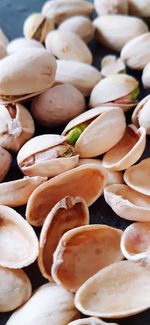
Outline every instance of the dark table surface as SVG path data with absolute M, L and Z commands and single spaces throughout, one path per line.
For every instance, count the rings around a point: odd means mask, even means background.
M 30 14 L 34 12 L 39 12 L 41 8 L 45 1 L 41 0 L 0 0 L 0 26 L 4 31 L 9 39 L 10 40 L 14 38 L 22 36 L 22 29 L 23 23 L 26 17 Z M 97 223 L 110 225 L 114 227 L 120 228 L 124 230 L 130 223 L 126 220 L 122 219 L 115 214 L 111 209 L 105 202 L 102 195 L 90 208 L 90 221 L 95 224 Z M 124 319 L 115 320 L 121 325 L 150 325 L 150 310 L 146 311 L 133 317 L 129 317 Z M 26 274 L 27 273 L 31 280 L 33 286 L 33 290 L 46 282 L 40 273 L 36 263 L 25 269 Z M 99 68 L 100 64 L 100 60 L 104 55 L 113 53 L 115 52 L 109 51 L 96 42 L 94 42 L 89 45 L 94 55 L 94 65 Z M 11 168 L 11 169 L 5 181 L 16 179 L 23 176 L 22 175 L 17 166 L 15 156 Z M 36 128 L 36 134 L 49 133 L 59 133 L 62 129 L 57 129 L 51 130 L 42 128 L 37 125 Z M 0 313 L 0 325 L 5 325 L 11 313 Z M 144 157 L 150 156 L 150 142 L 147 138 L 147 144 L 146 149 L 141 159 Z M 129 70 L 128 72 L 140 80 L 141 76 L 140 72 L 136 72 Z M 141 98 L 148 94 L 141 86 Z M 16 210 L 24 216 L 25 209 L 19 208 Z M 130 122 L 130 112 L 127 115 L 127 121 Z M 40 229 L 36 230 L 36 231 L 39 236 Z

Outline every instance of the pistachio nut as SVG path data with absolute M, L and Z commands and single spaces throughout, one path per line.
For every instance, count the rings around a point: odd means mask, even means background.
M 19 104 L 0 104 L 0 121 L 1 119 L 0 128 L 0 145 L 6 149 L 16 152 L 20 149 L 21 146 L 33 136 L 35 129 L 34 122 L 30 113 L 29 112 L 23 105 Z
M 108 324 L 108 323 L 107 323 L 98 318 L 94 317 L 89 317 L 91 318 L 84 318 L 76 320 L 70 323 L 67 324 L 69 325 L 108 325 Z M 109 323 L 109 324 L 109 325 L 117 325 L 116 323 Z
M 142 82 L 144 87 L 146 88 L 150 88 L 150 61 L 145 67 L 143 71 L 142 78 Z
M 10 167 L 12 160 L 12 158 L 9 152 L 4 149 L 5 148 L 0 147 L 0 182 L 4 179 L 7 174 L 8 171 Z
M 24 267 L 29 265 L 35 261 L 38 255 L 38 240 L 35 233 L 33 229 L 23 217 L 14 210 L 8 207 L 9 206 L 0 205 L 0 248 L 1 246 L 0 255 L 0 265 L 6 267 L 15 268 L 13 269 L 20 268 Z
M 118 106 L 122 108 L 124 112 L 128 111 L 131 108 L 137 105 L 138 101 L 137 102 L 140 91 L 139 88 L 139 84 L 137 80 L 134 78 L 126 74 L 120 74 L 116 75 L 113 75 L 103 79 L 99 82 L 96 85 L 92 91 L 90 98 L 90 103 L 89 103 L 91 107 L 95 107 L 103 104 L 113 106 L 113 105 Z
M 54 29 L 54 23 L 53 19 L 45 16 L 41 13 L 34 13 L 32 14 L 26 18 L 26 19 L 23 26 L 23 33 L 26 38 L 32 39 L 32 38 L 42 43 L 44 42 L 47 35 L 50 31 Z
M 150 5 L 149 0 L 128 0 L 129 10 L 129 11 L 132 15 L 139 16 L 145 18 L 149 18 L 150 16 Z
M 106 183 L 107 176 L 104 169 L 100 168 L 97 164 L 86 164 L 86 165 L 78 167 L 63 173 L 51 179 L 46 183 L 41 185 L 33 192 L 28 201 L 26 211 L 26 217 L 29 223 L 36 226 L 42 226 L 47 215 L 57 202 L 67 196 L 80 196 L 84 199 L 88 206 L 95 202 L 100 195 L 101 195 Z
M 118 142 L 119 142 L 123 135 L 126 127 L 124 114 L 122 110 L 118 107 L 109 107 L 101 106 L 85 112 L 69 122 L 62 134 L 66 136 L 67 139 L 70 144 L 74 145 L 75 151 L 79 154 L 81 158 L 89 158 L 97 156 L 104 153 L 114 146 Z M 114 131 L 110 138 L 110 127 Z
M 78 15 L 89 16 L 93 13 L 94 9 L 94 8 L 93 4 L 85 0 L 75 0 L 77 1 L 71 0 L 50 0 L 52 1 L 48 1 L 43 5 L 42 12 L 45 16 L 54 18 L 55 24 L 57 25 L 61 23 L 63 21 L 70 17 Z
M 40 95 L 35 97 L 32 102 L 31 109 L 31 113 L 35 120 L 36 120 L 41 124 L 47 127 L 52 127 L 67 123 L 74 118 L 83 112 L 85 108 L 85 100 L 83 94 L 76 88 L 70 85 L 66 84 L 61 84 L 50 88 Z
M 30 299 L 20 308 L 12 314 L 6 324 L 9 325 L 21 325 L 19 324 L 27 325 L 31 325 L 35 324 L 40 325 L 66 325 L 71 321 L 79 317 L 79 313 L 76 309 L 74 305 L 74 296 L 59 286 L 53 283 L 48 283 L 41 286 L 35 291 Z
M 132 116 L 132 120 L 133 124 L 134 124 L 138 127 L 144 127 L 146 131 L 147 134 L 150 135 L 150 117 L 149 113 L 150 109 L 150 95 L 149 95 L 145 97 L 139 102 L 139 103 L 133 112 Z
M 75 61 L 57 60 L 57 68 L 56 73 L 55 84 L 62 83 L 67 84 L 65 83 L 70 84 L 75 87 L 85 96 L 89 96 L 92 90 L 96 84 L 100 81 L 101 77 L 101 75 L 99 71 L 94 67 L 90 65 L 80 62 Z
M 121 51 L 124 45 L 130 40 L 140 35 L 148 32 L 148 28 L 146 24 L 140 19 L 139 18 L 121 15 L 107 15 L 96 18 L 93 22 L 96 29 L 96 35 L 98 40 L 104 45 L 112 50 L 119 51 Z
M 7 52 L 9 55 L 12 54 L 17 53 L 15 52 L 23 51 L 29 48 L 39 48 L 44 49 L 44 46 L 39 42 L 33 39 L 27 39 L 23 37 L 21 37 L 19 38 L 13 39 L 7 46 Z
M 106 15 L 121 14 L 127 15 L 128 13 L 128 0 L 94 0 L 94 6 L 97 13 L 100 16 Z
M 59 29 L 50 32 L 47 36 L 45 42 L 46 47 L 48 51 L 48 52 L 53 53 L 53 55 L 59 59 L 66 60 L 77 61 L 89 64 L 91 64 L 93 59 L 92 56 L 91 52 L 87 46 L 84 42 L 78 35 L 71 31 L 66 31 Z
M 106 57 L 105 55 L 101 61 L 101 74 L 103 77 L 107 77 L 113 75 L 123 73 L 125 73 L 125 65 L 121 58 L 114 55 L 107 55 Z
M 20 150 L 17 157 L 17 161 L 20 168 L 25 175 L 30 176 L 42 176 L 53 177 L 64 172 L 77 166 L 79 159 L 79 155 L 75 153 L 74 147 L 66 142 L 66 137 L 60 135 L 52 134 L 44 134 L 46 135 L 41 135 L 33 138 L 26 143 Z
M 16 102 L 32 97 L 33 97 L 37 94 L 42 92 L 50 87 L 54 83 L 56 67 L 56 63 L 55 58 L 44 49 L 36 48 L 30 48 L 25 51 L 21 51 L 8 56 L 0 61 L 0 98 L 1 102 L 5 102 L 9 103 Z
M 4 48 L 5 47 L 8 45 L 9 41 L 5 34 L 4 33 L 1 27 L 0 30 L 0 43 L 3 44 Z
M 59 29 L 61 30 L 68 31 L 68 30 L 73 32 L 79 36 L 84 42 L 88 43 L 93 39 L 95 31 L 95 29 L 91 21 L 88 17 L 80 16 L 75 16 L 67 19 L 63 22 L 60 24 Z
M 19 269 L 17 270 L 12 269 L 4 268 L 0 266 L 0 312 L 6 312 L 11 311 L 17 308 L 23 304 L 30 298 L 31 294 L 31 284 L 29 279 L 23 270 Z

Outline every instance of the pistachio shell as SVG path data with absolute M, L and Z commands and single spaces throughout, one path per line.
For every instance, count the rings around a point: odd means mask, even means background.
M 7 54 L 5 46 L 1 43 L 0 44 L 0 60 L 4 58 Z
M 143 71 L 142 78 L 142 82 L 144 87 L 146 88 L 150 88 L 150 61 L 145 67 Z
M 70 323 L 67 324 L 69 325 L 108 325 L 108 324 L 108 323 L 107 323 L 98 318 L 94 317 L 89 317 L 91 318 L 87 318 L 76 320 Z M 109 324 L 109 325 L 117 325 L 116 323 L 109 323 Z
M 135 163 L 141 156 L 144 151 L 146 144 L 146 133 L 144 128 L 137 129 L 134 125 L 129 125 L 126 129 L 126 130 L 121 140 L 111 149 L 106 153 L 103 159 L 103 166 L 113 171 L 125 170 Z
M 149 0 L 128 0 L 129 8 L 129 12 L 133 15 L 143 17 L 150 17 L 150 9 Z
M 150 306 L 150 291 L 149 270 L 144 268 L 139 265 L 130 261 L 122 261 L 108 266 L 101 270 L 96 274 L 85 282 L 79 289 L 76 294 L 75 299 L 75 305 L 80 311 L 86 315 L 101 317 L 106 318 L 120 318 L 128 316 L 137 314 L 149 308 Z
M 83 41 L 87 43 L 91 41 L 93 39 L 95 30 L 93 25 L 90 19 L 86 17 L 82 16 L 73 16 L 75 17 L 70 17 L 60 24 L 59 29 L 61 30 L 68 31 L 68 30 L 73 32 L 79 36 Z
M 59 242 L 55 252 L 53 256 L 52 275 L 56 283 L 63 286 L 67 290 L 74 292 L 89 278 L 93 275 L 98 271 L 108 265 L 116 262 L 121 260 L 122 256 L 120 248 L 120 242 L 122 231 L 105 225 L 86 225 L 88 226 L 83 226 L 67 231 L 62 237 Z
M 138 127 L 144 127 L 146 131 L 147 134 L 150 135 L 150 117 L 149 113 L 150 109 L 150 95 L 149 95 L 145 97 L 139 102 L 139 103 L 133 112 L 132 117 L 132 122 Z
M 14 39 L 7 45 L 7 53 L 9 54 L 13 54 L 20 51 L 23 51 L 29 48 L 39 48 L 44 49 L 43 45 L 39 42 L 33 39 L 27 39 L 23 37 L 18 38 Z
M 126 0 L 94 0 L 94 6 L 96 11 L 99 16 L 107 15 L 118 14 L 122 14 L 126 15 L 128 12 L 128 1 Z
M 106 77 L 117 74 L 124 72 L 125 74 L 125 65 L 121 58 L 114 55 L 108 55 L 104 57 L 103 58 L 101 61 L 101 73 L 103 77 Z
M 69 230 L 89 223 L 89 212 L 87 206 L 85 202 L 82 198 L 78 197 L 66 197 L 60 201 L 55 205 L 47 216 L 43 225 L 42 230 L 40 236 L 40 244 L 38 262 L 39 267 L 41 272 L 44 277 L 50 281 L 52 280 L 51 273 L 51 269 L 53 262 L 53 254 L 56 248 L 61 237 L 65 232 Z
M 71 321 L 79 317 L 79 313 L 74 306 L 74 297 L 71 293 L 67 292 L 62 288 L 54 284 L 47 283 L 36 290 L 33 295 L 24 306 L 19 309 L 12 314 L 7 323 L 7 325 L 21 325 L 19 324 L 27 325 L 31 325 L 35 324 L 40 325 L 66 325 Z
M 44 42 L 47 35 L 50 31 L 54 29 L 54 22 L 52 18 L 45 17 L 45 16 L 40 13 L 34 13 L 27 17 L 27 18 L 24 23 L 23 28 L 23 33 L 25 37 L 30 39 L 31 38 L 35 39 L 40 42 L 42 43 Z
M 8 151 L 7 151 L 1 147 L 0 148 L 0 182 L 4 179 L 10 167 L 12 160 L 12 158 Z
M 80 196 L 84 199 L 88 206 L 95 202 L 96 200 L 101 194 L 105 185 L 107 176 L 103 169 L 95 164 L 87 164 L 87 165 L 74 168 L 74 169 L 66 172 L 53 178 L 44 184 L 38 187 L 38 189 L 34 191 L 29 200 L 27 205 L 26 214 L 27 219 L 32 225 L 39 226 L 43 225 L 43 223 L 47 215 L 57 202 L 67 196 Z M 46 199 L 49 197 L 49 200 Z
M 31 294 L 31 284 L 29 279 L 23 270 L 16 270 L 0 267 L 0 312 L 6 312 L 11 311 L 17 308 L 23 304 L 30 298 Z
M 38 241 L 35 233 L 33 229 L 23 217 L 14 210 L 6 206 L 1 205 L 0 208 L 0 264 L 1 266 L 13 268 L 21 268 L 31 264 L 35 261 L 38 255 Z
M 5 47 L 8 45 L 9 41 L 8 39 L 1 28 L 0 29 L 0 44 L 1 42 L 4 46 Z
M 146 24 L 140 19 L 139 18 L 121 15 L 104 15 L 106 16 L 99 17 L 94 20 L 94 26 L 96 27 L 97 35 L 98 40 L 104 45 L 111 49 L 111 50 L 120 51 L 127 42 L 132 39 L 138 36 L 147 32 L 148 32 L 148 28 Z M 118 28 L 119 25 L 119 30 Z

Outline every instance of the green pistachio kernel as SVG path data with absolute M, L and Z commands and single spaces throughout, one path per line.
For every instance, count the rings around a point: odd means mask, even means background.
M 69 144 L 74 145 L 84 130 L 85 130 L 89 123 L 83 123 L 75 127 L 72 130 L 71 129 L 67 135 L 67 141 L 68 139 Z
M 131 100 L 136 100 L 138 97 L 140 93 L 140 92 L 139 88 L 136 88 L 131 94 Z

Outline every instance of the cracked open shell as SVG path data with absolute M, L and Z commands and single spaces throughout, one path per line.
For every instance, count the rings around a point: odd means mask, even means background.
M 89 213 L 88 208 L 84 200 L 80 197 L 70 197 L 68 196 L 57 203 L 52 209 L 46 218 L 41 231 L 39 245 L 39 249 L 38 264 L 41 272 L 44 277 L 50 281 L 52 280 L 51 273 L 51 269 L 53 262 L 53 254 L 57 246 L 59 241 L 63 234 L 69 230 L 81 226 L 89 224 Z
M 84 318 L 76 320 L 70 323 L 67 324 L 69 325 L 108 325 L 108 324 L 108 323 L 107 323 L 98 318 L 94 317 L 89 317 L 91 318 Z M 116 323 L 109 323 L 109 324 L 109 325 L 117 325 Z
M 86 315 L 107 318 L 121 318 L 126 317 L 137 314 L 149 308 L 150 306 L 150 283 L 149 279 L 150 273 L 149 269 L 147 269 L 137 264 L 130 261 L 121 261 L 108 266 L 101 270 L 85 282 L 78 290 L 75 297 L 75 304 L 78 309 Z
M 145 18 L 149 18 L 150 16 L 150 5 L 149 0 L 128 0 L 129 10 L 129 11 L 132 15 L 139 16 Z
M 57 202 L 67 196 L 80 196 L 84 199 L 88 206 L 94 203 L 101 194 L 106 183 L 107 176 L 105 171 L 96 164 L 88 164 L 83 166 L 77 167 L 69 171 L 63 173 L 51 179 L 44 184 L 41 185 L 33 192 L 28 201 L 26 212 L 26 217 L 29 223 L 36 226 L 42 226 L 45 219 L 47 215 Z
M 125 170 L 135 163 L 142 155 L 144 151 L 146 144 L 146 133 L 145 128 L 142 127 L 138 129 L 133 125 L 129 125 L 126 129 L 124 134 L 121 140 L 111 149 L 107 152 L 103 158 L 103 166 L 113 171 Z
M 150 198 L 147 196 L 138 192 L 123 184 L 115 184 L 105 187 L 104 192 L 104 194 L 105 200 L 116 214 L 121 217 L 128 220 L 135 221 L 143 221 L 147 222 L 150 221 Z
M 121 58 L 114 55 L 107 55 L 106 57 L 105 55 L 101 61 L 101 73 L 103 77 L 107 77 L 113 75 L 123 73 L 125 73 L 125 65 L 122 59 Z
M 54 83 L 56 68 L 56 61 L 53 55 L 49 53 L 44 49 L 36 48 L 30 48 L 23 51 L 17 52 L 0 60 L 0 101 L 7 103 L 17 102 L 33 97 L 37 94 L 42 92 L 50 87 Z
M 146 88 L 150 88 L 150 61 L 145 67 L 143 71 L 142 78 L 142 82 L 144 87 Z
M 119 142 L 123 135 L 125 130 L 125 120 L 123 111 L 117 107 L 111 107 L 101 106 L 103 107 L 98 107 L 83 113 L 74 119 L 70 121 L 64 130 L 62 134 L 65 135 L 69 143 L 75 145 L 75 151 L 79 154 L 81 158 L 89 158 L 94 157 L 106 152 L 111 148 L 118 142 Z M 110 138 L 110 128 L 114 129 L 113 130 L 113 134 Z
M 44 46 L 39 42 L 33 39 L 27 39 L 23 37 L 21 37 L 19 38 L 13 39 L 7 46 L 7 52 L 9 55 L 12 54 L 17 53 L 15 52 L 23 51 L 29 48 L 33 47 L 44 49 Z
M 109 76 L 99 81 L 93 89 L 90 97 L 90 101 L 89 103 L 90 107 L 94 107 L 105 104 L 105 105 L 112 106 L 118 106 L 122 108 L 124 112 L 128 111 L 131 108 L 137 105 L 138 101 L 137 101 L 139 94 L 139 84 L 137 80 L 133 77 L 125 74 L 117 74 L 119 75 L 115 75 Z
M 123 257 L 120 248 L 120 243 L 122 232 L 121 230 L 104 225 L 86 225 L 88 226 L 83 226 L 67 231 L 62 237 L 59 242 L 55 252 L 53 256 L 52 276 L 56 283 L 63 286 L 67 290 L 72 292 L 76 292 L 79 287 L 89 278 L 101 269 L 110 264 L 120 261 Z
M 53 18 L 47 17 L 45 16 L 41 13 L 34 13 L 32 14 L 26 18 L 26 19 L 23 26 L 23 33 L 26 38 L 32 39 L 32 38 L 42 43 L 44 42 L 47 35 L 50 31 L 54 29 L 54 23 Z
M 133 112 L 132 116 L 132 120 L 133 124 L 134 124 L 138 127 L 144 127 L 146 131 L 146 134 L 150 135 L 150 113 L 149 115 L 150 109 L 150 95 L 149 95 L 145 97 L 139 102 L 139 103 Z
M 74 305 L 74 296 L 59 286 L 52 284 L 48 283 L 41 286 L 35 291 L 30 299 L 23 306 L 13 313 L 7 322 L 7 325 L 21 325 L 19 324 L 27 325 L 31 325 L 35 324 L 40 325 L 65 325 L 75 319 L 79 318 L 79 313 Z
M 66 137 L 60 135 L 52 134 L 44 134 L 46 135 L 41 135 L 33 138 L 24 144 L 24 145 L 20 150 L 17 157 L 17 161 L 20 168 L 25 175 L 30 176 L 42 176 L 53 177 L 75 167 L 78 165 L 79 155 L 75 151 L 73 146 L 67 143 Z
M 0 248 L 1 246 L 0 253 L 0 265 L 2 266 L 16 269 L 17 268 L 21 268 L 31 264 L 36 260 L 39 251 L 38 246 L 38 240 L 35 233 L 33 229 L 23 217 L 14 210 L 6 206 L 0 205 Z
M 122 14 L 127 15 L 128 13 L 128 1 L 126 0 L 94 0 L 94 6 L 96 11 L 99 16 L 107 15 Z
M 1 147 L 0 148 L 0 182 L 4 179 L 10 167 L 12 161 L 12 157 L 11 157 L 10 153 Z
M 29 279 L 23 270 L 17 269 L 10 269 L 2 267 L 0 267 L 0 312 L 6 312 L 11 311 L 19 307 L 23 304 L 30 298 L 32 289 L 31 284 Z

